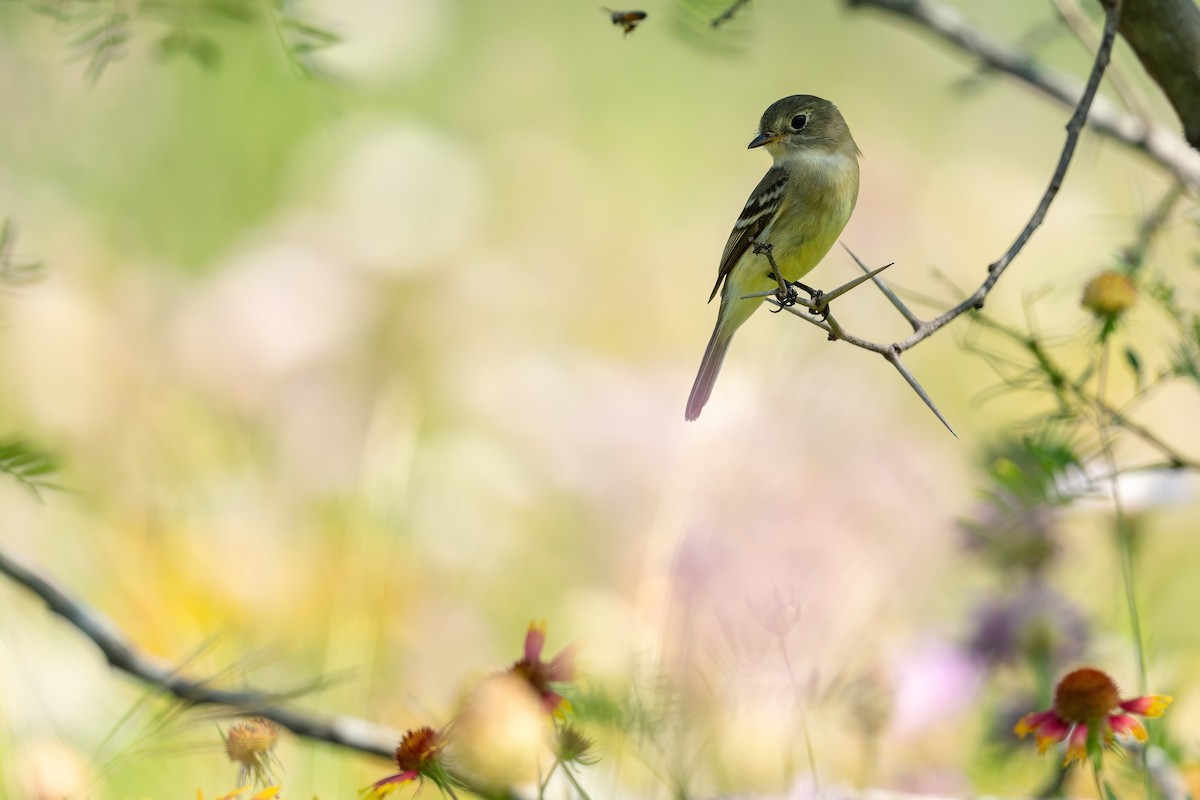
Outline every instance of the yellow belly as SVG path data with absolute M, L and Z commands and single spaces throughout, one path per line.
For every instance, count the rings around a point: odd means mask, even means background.
M 790 282 L 799 281 L 819 264 L 836 242 L 849 219 L 856 197 L 856 193 L 846 195 L 845 202 L 821 204 L 797 216 L 791 216 L 789 207 L 782 207 L 775 221 L 757 239 L 771 243 L 773 256 L 785 279 Z M 764 302 L 761 297 L 742 299 L 747 296 L 777 288 L 778 282 L 770 276 L 771 267 L 766 255 L 756 253 L 750 247 L 728 275 L 722 291 L 721 312 L 721 331 L 730 335 Z

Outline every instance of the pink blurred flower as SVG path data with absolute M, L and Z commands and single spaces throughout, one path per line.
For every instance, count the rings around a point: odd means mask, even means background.
M 542 661 L 541 657 L 545 642 L 545 622 L 531 623 L 526 634 L 523 658 L 513 664 L 509 671 L 527 681 L 541 699 L 543 706 L 548 713 L 555 713 L 566 703 L 565 699 L 554 690 L 553 684 L 571 681 L 574 676 L 574 650 L 569 647 L 563 649 L 549 662 Z

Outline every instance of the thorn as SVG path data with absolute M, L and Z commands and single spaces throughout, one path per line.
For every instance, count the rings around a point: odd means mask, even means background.
M 869 272 L 850 281 L 835 289 L 821 295 L 821 304 L 825 304 L 834 299 L 841 296 L 860 285 L 868 280 L 873 280 L 878 274 L 894 265 L 894 261 L 893 263 Z
M 864 273 L 871 275 L 871 279 L 876 286 L 907 321 L 915 331 L 919 329 L 922 322 L 895 293 L 886 283 L 873 277 L 879 272 L 871 273 L 866 265 L 843 243 L 843 247 Z
M 957 434 L 934 403 L 932 399 L 901 360 L 899 354 L 893 351 L 888 353 L 884 356 L 895 368 L 952 435 L 957 439 Z

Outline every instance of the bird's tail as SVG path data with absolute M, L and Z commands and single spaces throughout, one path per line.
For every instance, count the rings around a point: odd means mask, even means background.
M 732 339 L 732 331 L 723 331 L 721 321 L 719 319 L 707 346 L 687 403 L 685 418 L 689 421 L 697 419 L 709 398 Z

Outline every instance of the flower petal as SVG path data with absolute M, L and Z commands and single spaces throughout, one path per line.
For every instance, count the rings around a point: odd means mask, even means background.
M 1078 724 L 1071 733 L 1069 740 L 1065 758 L 1063 763 L 1065 767 L 1073 761 L 1078 760 L 1082 762 L 1087 759 L 1087 749 L 1088 729 L 1086 724 Z
M 1173 697 L 1169 695 L 1150 695 L 1121 702 L 1120 706 L 1123 710 L 1151 718 L 1161 717 L 1167 706 L 1173 702 Z
M 1070 725 L 1057 717 L 1046 721 L 1040 726 L 1036 734 L 1036 741 L 1040 754 L 1044 754 L 1050 747 L 1067 737 L 1070 731 Z
M 531 623 L 527 631 L 524 646 L 524 658 L 529 662 L 534 663 L 540 661 L 540 657 L 544 646 L 546 625 L 544 621 L 539 624 L 535 622 Z
M 1146 742 L 1148 739 L 1148 734 L 1146 729 L 1137 719 L 1130 715 L 1126 714 L 1115 714 L 1109 717 L 1108 722 L 1109 726 L 1114 733 L 1119 734 L 1130 735 L 1140 742 Z
M 568 646 L 555 656 L 550 663 L 547 676 L 550 681 L 557 682 L 568 682 L 574 678 L 575 666 L 575 648 Z
M 1032 712 L 1025 715 L 1020 719 L 1014 729 L 1014 733 L 1023 739 L 1027 734 L 1037 731 L 1042 724 L 1048 720 L 1057 719 L 1057 716 L 1053 710 L 1038 712 Z
M 365 798 L 370 798 L 374 800 L 378 798 L 384 798 L 405 784 L 418 778 L 419 774 L 415 771 L 407 770 L 387 777 L 362 790 L 361 795 Z

